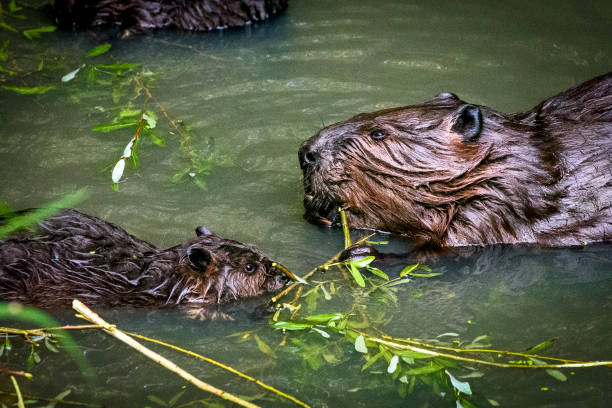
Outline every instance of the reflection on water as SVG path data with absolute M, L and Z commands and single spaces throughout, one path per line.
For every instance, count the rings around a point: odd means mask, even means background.
M 0 199 L 15 208 L 34 207 L 82 186 L 89 186 L 91 196 L 79 209 L 105 218 L 160 247 L 169 247 L 191 236 L 196 225 L 204 225 L 218 234 L 253 243 L 300 275 L 342 249 L 342 232 L 322 230 L 303 221 L 302 190 L 296 152 L 300 143 L 323 126 L 361 112 L 422 101 L 441 91 L 453 91 L 464 99 L 510 112 L 529 109 L 542 99 L 611 69 L 610 15 L 608 2 L 507 2 L 439 3 L 372 1 L 293 0 L 287 13 L 269 24 L 208 35 L 160 32 L 127 41 L 114 41 L 110 55 L 97 57 L 100 63 L 123 61 L 142 63 L 144 71 L 153 73 L 148 83 L 154 97 L 172 117 L 191 127 L 193 152 L 214 152 L 216 160 L 204 191 L 191 183 L 172 183 L 172 176 L 186 165 L 180 139 L 166 121 L 159 119 L 157 132 L 167 140 L 164 148 L 142 139 L 139 169 L 127 168 L 119 194 L 110 189 L 110 169 L 131 137 L 131 131 L 92 133 L 91 126 L 110 121 L 124 105 L 137 110 L 142 102 L 131 88 L 123 88 L 119 104 L 113 101 L 113 84 L 90 84 L 83 75 L 64 85 L 58 79 L 85 62 L 83 57 L 106 33 L 64 32 L 48 34 L 34 42 L 11 37 L 9 52 L 30 75 L 10 77 L 5 83 L 19 86 L 56 85 L 59 89 L 37 97 L 0 92 L 0 169 L 3 175 Z M 445 274 L 398 287 L 396 308 L 373 301 L 365 306 L 381 320 L 377 328 L 393 336 L 428 338 L 455 331 L 465 342 L 487 333 L 495 347 L 521 350 L 552 337 L 559 337 L 549 354 L 585 360 L 610 359 L 611 265 L 609 246 L 591 246 L 575 250 L 553 250 L 494 248 L 477 253 L 446 255 L 427 263 Z M 295 346 L 276 347 L 283 337 L 253 312 L 258 300 L 222 310 L 236 320 L 204 322 L 189 320 L 180 311 L 117 310 L 101 311 L 104 317 L 126 329 L 157 337 L 225 362 L 317 406 L 428 406 L 449 406 L 422 383 L 405 399 L 400 398 L 382 363 L 377 369 L 382 374 L 360 373 L 364 361 L 349 343 L 337 338 L 334 357 L 314 371 Z M 569 381 L 562 383 L 542 372 L 482 369 L 483 377 L 469 379 L 479 406 L 488 406 L 487 397 L 505 406 L 604 406 L 610 397 L 612 380 L 609 368 L 568 371 Z M 84 355 L 96 366 L 101 387 L 94 395 L 109 406 L 154 404 L 145 397 L 154 395 L 167 400 L 180 391 L 183 383 L 99 332 L 75 335 Z M 63 356 L 41 351 L 42 362 L 32 369 L 35 380 L 22 386 L 27 393 L 50 396 L 69 388 L 73 399 L 86 401 L 91 395 L 72 363 Z M 261 389 L 189 358 L 170 356 L 201 379 L 242 395 L 260 395 Z M 328 301 L 320 294 L 316 312 L 350 312 L 353 301 L 350 287 L 336 270 L 315 275 L 316 281 L 335 280 L 344 287 Z M 15 354 L 2 357 L 2 366 L 22 368 L 30 347 L 16 340 Z M 275 359 L 263 354 L 252 337 L 243 342 L 230 334 L 255 329 L 260 339 L 275 349 Z M 415 259 L 390 257 L 378 266 L 392 274 Z M 390 241 L 386 252 L 403 253 L 408 244 L 394 237 L 379 236 Z M 290 336 L 325 347 L 326 343 L 317 333 L 295 333 Z M 262 406 L 279 406 L 281 402 L 267 394 L 255 401 Z M 28 27 L 47 24 L 43 17 L 30 10 Z M 180 402 L 203 398 L 189 387 Z M 77 323 L 70 313 L 57 313 L 59 321 Z M 0 376 L 0 390 L 13 389 L 5 376 Z M 43 54 L 48 68 L 35 71 Z

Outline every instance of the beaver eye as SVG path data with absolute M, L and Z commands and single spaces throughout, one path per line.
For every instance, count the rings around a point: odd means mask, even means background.
M 255 266 L 249 263 L 244 266 L 244 269 L 247 274 L 252 274 L 255 270 Z
M 375 140 L 380 140 L 384 139 L 387 135 L 387 132 L 383 129 L 376 129 L 370 132 L 370 137 Z

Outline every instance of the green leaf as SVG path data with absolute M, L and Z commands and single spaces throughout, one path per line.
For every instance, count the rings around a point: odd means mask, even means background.
M 389 279 L 388 275 L 380 269 L 368 266 L 367 265 L 367 270 L 371 272 L 371 273 L 388 281 Z
M 150 129 L 154 129 L 156 127 L 157 119 L 157 115 L 153 112 L 148 111 L 143 114 L 143 118 L 147 123 L 148 124 Z
M 171 407 L 173 407 L 180 399 L 187 390 L 185 389 L 175 395 L 169 400 L 168 405 Z
M 548 374 L 559 381 L 563 382 L 567 381 L 567 377 L 560 371 L 555 369 L 547 369 L 546 372 Z
M 415 270 L 419 267 L 419 266 L 418 262 L 417 264 L 409 265 L 403 268 L 399 276 L 402 277 L 410 273 Z
M 411 369 L 408 370 L 403 373 L 406 375 L 419 375 L 428 374 L 442 370 L 444 367 L 439 365 L 435 363 L 431 363 L 431 364 Z
M 9 3 L 8 8 L 9 6 L 9 12 L 12 14 L 21 10 L 22 10 L 22 7 L 17 6 L 17 5 L 15 0 L 11 0 Z
M 45 86 L 27 87 L 5 86 L 3 86 L 4 89 L 13 91 L 17 93 L 26 95 L 39 94 L 43 94 L 47 92 L 56 88 L 55 86 Z
M 303 330 L 312 328 L 313 324 L 300 323 L 283 321 L 273 322 L 272 326 L 276 329 L 281 330 L 279 329 L 290 330 Z
M 160 147 L 164 147 L 166 143 L 164 139 L 158 136 L 155 132 L 151 131 L 149 133 L 153 143 L 158 146 Z
M 86 53 L 85 57 L 88 58 L 94 57 L 105 53 L 109 51 L 111 47 L 111 44 L 107 43 L 103 44 L 102 44 L 95 47 Z
M 256 334 L 253 335 L 253 336 L 255 340 L 260 351 L 265 354 L 273 358 L 277 358 L 277 357 L 273 350 Z
M 371 262 L 375 260 L 375 256 L 367 256 L 362 258 L 354 260 L 349 261 L 350 265 L 358 268 L 362 268 L 368 266 Z
M 121 119 L 137 117 L 140 115 L 141 111 L 142 110 L 136 109 L 131 110 L 129 109 L 124 109 L 120 111 L 118 118 Z
M 50 337 L 45 337 L 45 341 L 44 339 L 45 345 L 49 351 L 56 353 L 59 353 L 59 351 L 57 348 L 49 338 Z
M 58 28 L 55 26 L 43 26 L 41 27 L 35 28 L 27 30 L 25 30 L 22 32 L 25 37 L 31 40 L 31 39 L 38 38 L 40 37 L 42 33 L 47 33 L 55 31 Z
M 457 333 L 452 332 L 449 332 L 441 334 L 435 337 L 438 337 L 436 338 L 445 337 L 459 337 L 459 334 Z
M 340 313 L 333 313 L 329 314 L 318 314 L 309 316 L 304 319 L 309 322 L 320 323 L 326 323 L 332 320 L 336 320 L 344 317 L 344 315 Z
M 434 356 L 431 354 L 421 353 L 419 352 L 407 350 L 401 350 L 394 352 L 401 357 L 416 359 L 432 358 Z
M 330 338 L 330 335 L 326 332 L 323 330 L 319 329 L 315 327 L 312 327 L 311 329 L 316 332 L 320 334 L 322 337 L 326 338 Z
M 163 407 L 167 407 L 168 406 L 165 401 L 164 401 L 160 398 L 154 395 L 148 395 L 147 398 L 150 401 L 158 405 Z
M 9 40 L 4 41 L 4 42 L 0 48 L 0 61 L 6 61 L 8 58 L 8 47 L 10 43 L 10 40 Z
M 0 28 L 2 28 L 6 30 L 14 32 L 18 32 L 19 31 L 15 28 L 1 21 L 0 22 Z
M 364 335 L 360 335 L 356 338 L 355 343 L 355 350 L 361 353 L 367 354 L 368 352 L 367 346 L 366 346 L 364 337 L 362 336 Z
M 355 280 L 360 287 L 365 287 L 365 282 L 363 277 L 360 272 L 353 264 L 349 264 L 349 268 L 348 268 L 352 275 Z
M 452 376 L 448 370 L 445 370 L 445 372 L 448 376 L 449 377 L 454 388 L 463 393 L 467 395 L 471 395 L 472 393 L 470 386 L 468 382 L 464 382 L 457 380 L 453 375 Z
M 141 65 L 138 63 L 116 63 L 114 64 L 109 64 L 111 65 L 104 64 L 100 64 L 96 65 L 98 68 L 112 70 L 119 71 L 128 70 L 132 70 Z
M 97 71 L 95 67 L 92 67 L 88 70 L 87 79 L 89 82 L 93 82 L 96 80 L 97 76 Z
M 545 369 L 546 373 L 561 382 L 563 382 L 567 381 L 567 377 L 560 371 L 555 369 Z M 543 365 L 547 363 L 543 361 L 535 358 L 530 358 L 530 360 L 534 362 L 537 365 Z
M 366 363 L 362 366 L 361 371 L 364 371 L 372 365 L 384 355 L 384 351 L 380 351 L 380 352 L 373 356 L 368 359 Z
M 130 121 L 128 122 L 112 123 L 100 124 L 96 125 L 91 128 L 92 131 L 101 132 L 108 132 L 116 130 L 131 127 L 136 126 L 140 123 L 137 121 Z
M 558 338 L 554 338 L 547 340 L 525 350 L 524 353 L 529 354 L 549 348 L 554 345 L 554 343 L 557 339 Z
M 406 278 L 391 282 L 385 285 L 387 288 L 403 284 L 411 282 L 411 279 L 407 278 Z

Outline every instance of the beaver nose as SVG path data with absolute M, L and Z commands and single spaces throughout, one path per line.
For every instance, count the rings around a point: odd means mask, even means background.
M 314 164 L 318 161 L 319 157 L 319 153 L 315 150 L 315 146 L 311 139 L 307 139 L 301 146 L 298 153 L 299 157 L 300 166 L 302 170 Z

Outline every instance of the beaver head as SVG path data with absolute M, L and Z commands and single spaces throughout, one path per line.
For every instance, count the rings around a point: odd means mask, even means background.
M 91 305 L 112 306 L 162 306 L 176 304 L 212 304 L 228 302 L 279 290 L 295 277 L 283 267 L 271 260 L 253 246 L 222 238 L 201 227 L 196 228 L 197 237 L 184 244 L 161 250 L 150 244 L 135 237 L 116 225 L 75 210 L 67 210 L 41 222 L 38 231 L 22 233 L 0 242 L 0 299 L 42 306 L 69 306 L 75 297 Z
M 348 120 L 328 126 L 303 143 L 298 153 L 304 181 L 306 218 L 311 221 L 331 225 L 339 223 L 337 207 L 344 207 L 350 227 L 374 229 L 409 235 L 419 243 L 447 245 L 487 244 L 501 242 L 532 242 L 537 238 L 529 225 L 534 219 L 543 217 L 555 210 L 555 192 L 550 188 L 559 177 L 559 169 L 553 157 L 552 140 L 544 138 L 530 140 L 529 133 L 536 133 L 536 127 L 527 124 L 523 115 L 505 115 L 483 106 L 466 103 L 451 93 L 441 93 L 425 103 L 360 114 Z
M 227 239 L 221 238 L 203 227 L 197 227 L 196 231 L 198 238 L 186 245 L 175 248 L 182 254 L 180 258 L 181 273 L 185 278 L 185 283 L 190 282 L 182 287 L 182 293 L 176 293 L 175 299 L 171 293 L 168 300 L 177 302 L 209 302 L 211 297 L 213 301 L 219 303 L 236 300 L 282 289 L 286 284 L 292 281 L 293 275 L 278 263 L 272 261 L 254 246 Z M 157 267 L 154 261 L 148 269 Z M 173 248 L 163 252 L 173 252 Z

